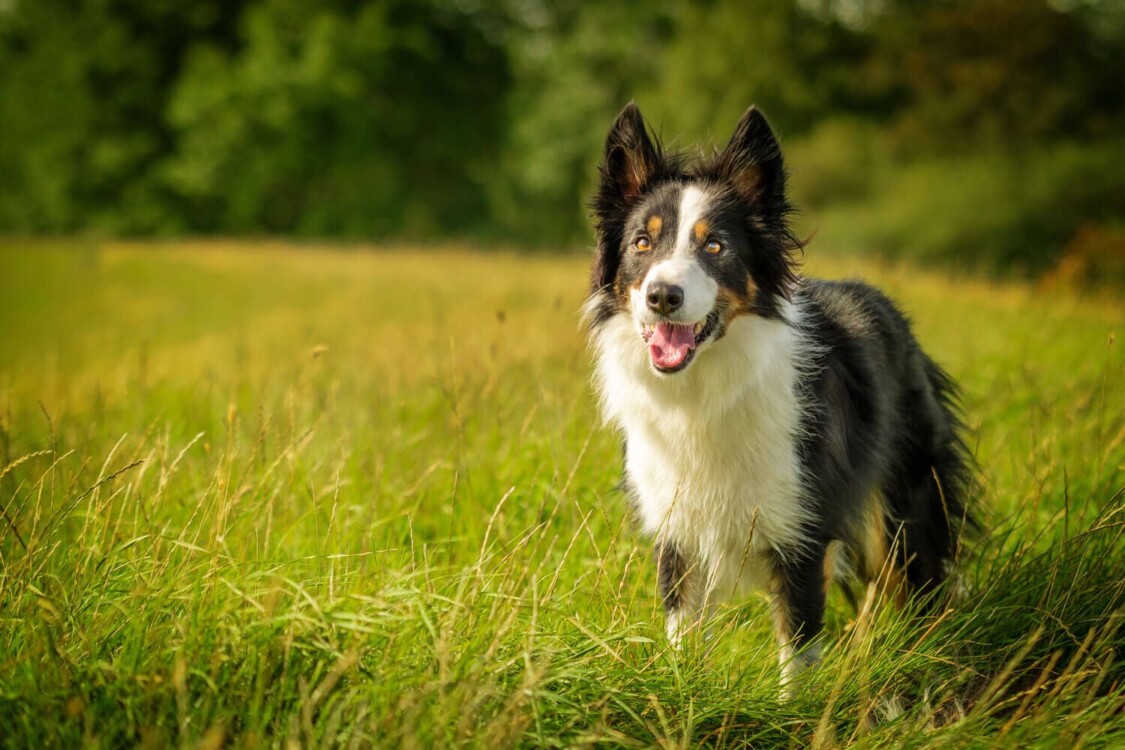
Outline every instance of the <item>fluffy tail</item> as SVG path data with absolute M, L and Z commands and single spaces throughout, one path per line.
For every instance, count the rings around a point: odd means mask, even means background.
M 886 528 L 889 547 L 894 550 L 899 569 L 905 576 L 908 591 L 928 601 L 928 596 L 946 577 L 959 552 L 964 533 L 979 528 L 976 520 L 969 514 L 966 503 L 972 475 L 972 459 L 962 437 L 964 427 L 960 414 L 958 389 L 953 381 L 935 362 L 922 355 L 925 385 L 921 401 L 912 403 L 909 408 L 914 422 L 912 434 L 906 438 L 897 468 L 883 490 L 889 516 Z

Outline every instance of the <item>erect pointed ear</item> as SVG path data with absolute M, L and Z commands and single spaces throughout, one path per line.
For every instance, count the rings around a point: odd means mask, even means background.
M 607 137 L 602 164 L 599 169 L 601 177 L 599 188 L 591 204 L 596 221 L 598 246 L 591 272 L 591 293 L 611 286 L 619 267 L 622 236 L 628 212 L 663 165 L 661 152 L 648 135 L 644 121 L 636 104 L 631 102 L 619 114 Z
M 748 203 L 784 197 L 785 175 L 780 147 L 764 115 L 755 106 L 750 106 L 740 119 L 730 140 L 718 158 L 720 175 L 730 181 L 739 193 Z
M 603 162 L 600 169 L 603 193 L 609 192 L 616 193 L 617 198 L 627 204 L 631 204 L 639 196 L 658 169 L 660 158 L 658 150 L 649 137 L 641 112 L 634 102 L 629 102 L 618 116 L 607 137 Z

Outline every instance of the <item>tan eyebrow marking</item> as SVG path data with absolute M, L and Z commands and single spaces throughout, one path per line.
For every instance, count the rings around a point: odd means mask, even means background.
M 651 240 L 655 241 L 659 234 L 662 228 L 663 222 L 662 218 L 658 215 L 653 214 L 648 220 L 646 227 Z
M 697 242 L 701 242 L 706 237 L 710 230 L 710 223 L 705 219 L 700 219 L 693 225 L 693 236 Z

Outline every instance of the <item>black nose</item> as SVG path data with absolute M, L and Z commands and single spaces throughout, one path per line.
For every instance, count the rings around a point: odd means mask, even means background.
M 681 287 L 661 282 L 654 282 L 649 285 L 647 296 L 647 305 L 653 311 L 662 314 L 669 314 L 680 308 L 683 303 L 684 295 Z

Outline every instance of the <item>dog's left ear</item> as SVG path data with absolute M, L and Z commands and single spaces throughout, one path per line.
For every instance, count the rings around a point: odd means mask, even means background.
M 719 175 L 733 184 L 740 196 L 748 203 L 769 202 L 778 199 L 784 199 L 785 175 L 780 146 L 764 115 L 755 106 L 750 106 L 740 119 L 729 142 L 719 156 L 717 162 Z

